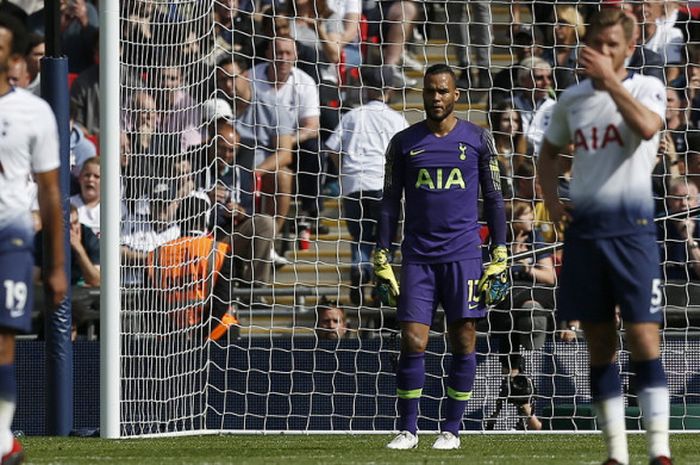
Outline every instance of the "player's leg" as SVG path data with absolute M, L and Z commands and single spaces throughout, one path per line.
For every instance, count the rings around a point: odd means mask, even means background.
M 655 323 L 632 323 L 626 325 L 627 340 L 631 354 L 632 371 L 636 374 L 636 385 L 639 404 L 641 408 L 646 433 L 649 457 L 652 461 L 660 457 L 671 457 L 669 442 L 669 421 L 670 413 L 669 394 L 665 372 L 660 357 L 660 346 L 659 325 Z
M 559 297 L 561 316 L 563 320 L 580 320 L 585 333 L 590 359 L 590 384 L 594 408 L 608 451 L 608 458 L 622 464 L 627 464 L 629 460 L 625 425 L 624 406 L 616 357 L 618 341 L 614 315 L 615 301 L 611 280 L 609 265 L 599 241 L 578 239 L 570 236 L 565 240 L 564 253 L 565 258 L 560 278 L 560 290 Z
M 419 403 L 424 383 L 425 373 L 425 352 L 428 341 L 429 325 L 413 322 L 401 322 L 401 349 L 397 371 L 397 403 L 399 416 L 398 431 L 407 431 L 415 435 L 417 431 L 417 420 Z
M 618 340 L 616 321 L 612 320 L 604 322 L 591 322 L 581 321 L 588 347 L 590 359 L 590 380 L 591 394 L 598 424 L 603 433 L 608 450 L 608 457 L 622 464 L 627 464 L 629 460 L 625 424 L 624 400 L 622 395 L 619 369 L 616 359 Z
M 626 338 L 630 351 L 632 371 L 636 374 L 635 384 L 641 409 L 648 442 L 648 452 L 652 463 L 658 458 L 669 461 L 659 463 L 670 463 L 669 430 L 670 405 L 666 377 L 660 357 L 660 340 L 659 327 L 662 320 L 662 294 L 659 277 L 660 269 L 655 235 L 651 235 L 623 237 L 608 241 L 611 260 L 615 265 L 615 284 L 616 296 L 620 306 L 620 312 L 626 328 Z
M 32 275 L 34 264 L 33 252 L 24 245 L 22 249 L 0 254 L 0 314 L 0 464 L 20 464 L 23 458 L 22 445 L 12 436 L 11 427 L 15 410 L 17 391 L 15 369 L 14 365 L 15 353 L 15 333 L 20 332 L 28 332 L 31 328 L 31 310 L 33 306 L 33 298 Z M 27 236 L 21 244 L 32 244 Z M 15 242 L 6 241 L 11 244 Z
M 14 332 L 4 328 L 0 328 L 0 457 L 4 456 L 12 449 L 14 440 L 11 429 L 16 403 L 16 380 L 14 364 L 15 338 Z M 1 458 L 0 462 L 4 462 Z
M 439 295 L 445 311 L 452 356 L 447 385 L 447 397 L 443 403 L 442 414 L 441 435 L 432 447 L 436 448 L 449 449 L 459 447 L 458 437 L 467 401 L 471 397 L 476 373 L 476 356 L 475 352 L 476 334 L 476 321 L 486 315 L 486 310 L 480 302 L 476 290 L 482 271 L 481 259 L 473 259 L 441 265 L 438 272 L 439 280 Z
M 452 355 L 447 384 L 447 398 L 443 401 L 441 414 L 442 420 L 440 428 L 442 433 L 434 443 L 433 448 L 444 449 L 459 448 L 459 433 L 467 402 L 471 397 L 476 375 L 476 356 L 475 352 L 476 330 L 476 319 L 462 319 L 448 325 L 448 332 Z
M 402 292 L 399 297 L 397 312 L 397 318 L 401 326 L 401 348 L 397 370 L 397 407 L 399 415 L 398 428 L 401 433 L 387 445 L 389 449 L 408 449 L 417 446 L 417 420 L 419 403 L 424 383 L 425 373 L 425 352 L 428 342 L 429 330 L 437 304 L 435 289 L 435 275 L 430 265 L 403 264 L 401 271 Z

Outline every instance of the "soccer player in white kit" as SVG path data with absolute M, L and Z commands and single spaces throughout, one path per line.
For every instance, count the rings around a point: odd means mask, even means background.
M 635 44 L 633 38 L 634 21 L 621 10 L 606 9 L 594 14 L 579 61 L 588 78 L 563 92 L 553 112 L 539 159 L 539 174 L 545 203 L 555 224 L 563 218 L 570 220 L 565 241 L 559 301 L 562 319 L 581 320 L 589 350 L 591 393 L 598 421 L 608 448 L 608 459 L 604 465 L 627 465 L 629 461 L 625 428 L 624 403 L 616 357 L 618 341 L 614 308 L 619 307 L 623 320 L 647 436 L 650 465 L 671 465 L 668 433 L 669 423 L 669 397 L 665 374 L 660 357 L 659 325 L 662 319 L 659 257 L 653 220 L 654 208 L 651 179 L 665 113 L 665 87 L 657 78 L 627 72 L 624 61 L 633 54 Z M 561 204 L 557 192 L 557 156 L 570 142 L 575 146 L 570 209 Z
M 12 17 L 0 14 L 0 415 L 0 464 L 5 465 L 21 464 L 24 455 L 21 444 L 12 435 L 11 428 L 16 402 L 16 380 L 14 362 L 16 332 L 28 332 L 31 328 L 31 312 L 33 307 L 32 284 L 34 228 L 31 212 L 33 197 L 32 177 L 36 182 L 42 223 L 48 237 L 50 263 L 44 274 L 44 280 L 52 296 L 52 303 L 58 305 L 64 297 L 67 289 L 67 280 L 64 272 L 63 219 L 60 205 L 58 129 L 53 112 L 46 102 L 26 91 L 9 85 L 7 75 L 10 64 L 24 55 L 26 40 L 22 25 Z

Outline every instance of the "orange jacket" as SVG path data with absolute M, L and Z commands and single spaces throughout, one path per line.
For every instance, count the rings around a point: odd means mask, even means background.
M 168 311 L 179 328 L 199 323 L 204 305 L 208 303 L 224 260 L 229 251 L 229 245 L 215 242 L 210 236 L 186 236 L 165 243 L 149 254 L 148 261 L 148 273 L 151 283 L 159 294 L 159 299 L 163 299 L 167 304 Z

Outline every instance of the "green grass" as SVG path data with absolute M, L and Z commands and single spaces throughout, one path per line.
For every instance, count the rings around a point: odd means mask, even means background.
M 173 464 L 222 465 L 226 464 L 247 465 L 307 465 L 357 465 L 362 464 L 433 465 L 527 465 L 531 464 L 572 465 L 600 465 L 605 457 L 602 437 L 594 435 L 539 435 L 462 435 L 462 449 L 455 451 L 434 451 L 430 449 L 434 435 L 422 435 L 418 449 L 409 451 L 389 451 L 383 447 L 391 439 L 391 435 L 313 435 L 309 436 L 289 435 L 231 435 L 152 439 L 111 440 L 77 438 L 26 437 L 22 439 L 27 452 L 27 464 L 64 465 L 101 464 L 148 465 Z M 670 439 L 676 465 L 700 465 L 700 435 L 674 434 Z M 631 464 L 647 465 L 644 435 L 630 435 Z

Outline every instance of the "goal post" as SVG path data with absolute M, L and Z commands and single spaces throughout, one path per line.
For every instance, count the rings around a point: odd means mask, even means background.
M 522 87 L 516 76 L 511 88 L 501 88 L 500 73 L 517 64 L 519 51 L 540 45 L 552 53 L 557 39 L 551 28 L 561 17 L 533 22 L 533 2 L 520 2 L 520 36 L 513 21 L 516 2 L 396 2 L 402 8 L 365 11 L 357 24 L 358 44 L 351 43 L 335 60 L 332 47 L 309 47 L 307 17 L 280 19 L 284 11 L 258 9 L 267 2 L 241 0 L 126 0 L 100 3 L 100 152 L 102 170 L 100 434 L 106 438 L 264 432 L 323 433 L 395 431 L 397 411 L 394 376 L 400 346 L 395 309 L 374 306 L 365 248 L 354 246 L 349 226 L 368 215 L 369 207 L 343 190 L 347 166 L 334 167 L 322 146 L 342 115 L 362 101 L 366 88 L 362 72 L 354 71 L 356 51 L 368 69 L 390 64 L 401 87 L 389 104 L 412 124 L 424 118 L 421 90 L 424 68 L 439 61 L 456 69 L 463 92 L 454 109 L 458 116 L 504 135 L 508 125 L 498 126 L 511 106 L 497 106 L 496 95 L 512 98 Z M 503 345 L 513 339 L 533 391 L 526 396 L 548 432 L 595 431 L 588 380 L 588 355 L 581 331 L 569 343 L 560 340 L 555 286 L 515 279 L 517 291 L 551 300 L 551 306 L 524 304 L 494 311 L 478 328 L 476 384 L 461 429 L 468 432 L 504 432 L 523 427 L 523 418 L 512 396 L 504 396 Z M 664 279 L 662 286 L 677 304 L 666 306 L 663 361 L 670 381 L 672 430 L 700 431 L 700 304 L 695 299 L 697 282 Z M 318 92 L 321 128 L 314 149 L 295 126 L 299 111 L 263 92 L 274 74 L 257 74 L 246 98 L 236 86 L 256 73 L 266 73 L 276 28 L 296 37 L 299 66 L 316 82 L 303 92 Z M 509 220 L 516 220 L 519 207 L 541 214 L 536 205 L 535 134 L 520 126 L 510 145 L 497 145 L 510 166 L 503 183 L 515 191 Z M 442 311 L 438 311 L 426 355 L 426 380 L 418 427 L 422 431 L 438 431 L 450 360 Z M 641 429 L 628 352 L 621 332 L 619 353 L 629 428 Z M 296 155 L 287 172 L 278 167 L 254 170 L 254 157 L 279 149 L 286 136 L 292 137 Z M 332 10 L 355 2 L 328 1 L 331 11 L 313 11 L 327 32 L 342 32 L 343 19 Z M 530 255 L 542 256 L 559 250 L 554 226 L 538 216 L 539 228 L 550 234 Z M 196 232 L 216 224 L 220 241 L 195 250 Z M 452 36 L 461 26 L 481 26 L 457 35 L 466 40 L 486 29 L 488 41 L 466 48 Z M 655 173 L 663 191 L 657 201 L 664 205 L 671 198 L 665 183 L 679 173 Z M 221 338 L 211 337 L 228 316 L 238 320 Z M 369 138 L 383 136 L 376 128 L 351 126 Z M 397 55 L 388 40 L 397 35 L 406 39 Z M 345 315 L 328 317 L 325 309 L 340 307 Z M 237 210 L 239 204 L 254 212 L 254 221 Z M 595 2 L 573 2 L 573 9 L 591 8 Z M 347 322 L 347 332 L 334 326 L 333 317 Z M 688 163 L 686 152 L 672 166 Z
M 120 438 L 121 364 L 121 301 L 119 240 L 120 228 L 120 144 L 120 58 L 119 54 L 120 44 L 119 28 L 120 24 L 119 2 L 103 2 L 100 6 L 101 11 L 100 18 L 100 121 L 101 129 L 100 146 L 102 179 L 101 184 L 101 224 L 100 259 L 101 267 L 100 324 L 100 433 L 103 438 Z

